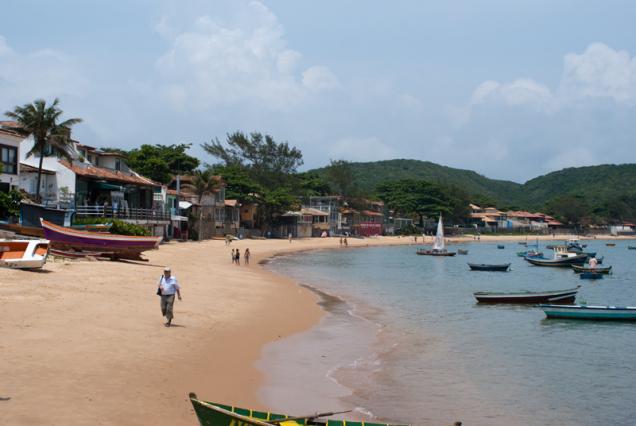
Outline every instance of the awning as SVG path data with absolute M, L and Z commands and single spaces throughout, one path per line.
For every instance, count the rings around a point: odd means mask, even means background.
M 179 201 L 179 208 L 183 209 L 187 209 L 191 207 L 192 205 L 193 204 L 187 201 Z
M 174 215 L 171 216 L 171 221 L 175 221 L 186 222 L 188 221 L 188 218 L 184 216 Z
M 106 190 L 123 191 L 123 187 L 119 185 L 115 185 L 105 182 L 97 182 L 97 188 Z

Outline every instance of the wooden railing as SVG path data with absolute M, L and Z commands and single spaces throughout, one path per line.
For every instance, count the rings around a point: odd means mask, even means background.
M 110 206 L 77 206 L 75 210 L 77 217 L 100 217 L 120 219 L 125 220 L 151 221 L 170 221 L 171 217 L 170 212 L 162 210 L 135 208 L 114 208 Z

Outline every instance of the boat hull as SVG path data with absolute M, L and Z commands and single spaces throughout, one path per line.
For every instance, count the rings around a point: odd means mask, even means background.
M 132 259 L 137 260 L 141 259 L 141 253 L 145 251 L 156 249 L 161 241 L 162 237 L 152 237 L 130 236 L 80 231 L 56 225 L 46 221 L 42 220 L 42 226 L 47 239 L 51 240 L 53 247 L 60 250 L 91 251 L 113 253 L 114 258 Z
M 417 253 L 419 255 L 433 256 L 444 257 L 451 257 L 456 255 L 456 253 L 454 252 L 441 251 L 429 250 L 418 250 Z
M 546 304 L 539 306 L 544 312 L 548 318 L 572 319 L 606 321 L 636 321 L 636 307 L 593 306 L 574 305 L 570 306 Z
M 473 293 L 479 303 L 494 304 L 500 303 L 503 304 L 531 304 L 550 303 L 569 304 L 574 302 L 579 288 L 556 291 L 536 292 L 518 292 L 502 293 L 480 292 Z
M 576 265 L 572 264 L 574 265 L 570 265 L 575 273 L 583 273 L 587 272 L 605 274 L 610 274 L 613 266 L 603 267 L 591 268 L 583 266 Z
M 584 264 L 587 259 L 587 255 L 580 254 L 582 255 L 572 256 L 574 257 L 559 259 L 545 259 L 534 257 L 525 257 L 524 259 L 530 263 L 536 266 L 557 267 L 570 267 L 574 264 Z
M 476 271 L 493 271 L 506 272 L 509 270 L 511 263 L 503 264 L 479 264 L 467 263 L 471 270 Z
M 43 267 L 48 256 L 50 243 L 48 240 L 2 240 L 0 243 L 0 267 L 4 267 L 14 269 L 38 269 Z

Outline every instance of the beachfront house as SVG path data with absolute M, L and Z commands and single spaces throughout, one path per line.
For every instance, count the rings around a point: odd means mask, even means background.
M 288 211 L 279 218 L 277 226 L 273 230 L 272 235 L 281 238 L 285 238 L 291 234 L 294 238 L 320 237 L 324 233 L 328 233 L 329 229 L 328 213 L 317 209 L 307 207 L 303 207 L 299 210 L 293 211 Z
M 0 122 L 0 192 L 8 192 L 10 189 L 19 187 L 20 165 L 19 161 L 20 153 L 20 145 L 24 137 L 18 133 L 14 131 L 2 128 L 3 123 L 10 124 L 7 122 Z
M 343 234 L 342 223 L 342 216 L 340 208 L 343 202 L 343 196 L 309 196 L 309 208 L 315 209 L 327 213 L 328 233 L 330 236 Z

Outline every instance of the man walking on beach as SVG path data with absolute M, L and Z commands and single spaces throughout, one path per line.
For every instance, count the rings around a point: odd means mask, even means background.
M 165 324 L 166 327 L 170 327 L 173 316 L 173 309 L 175 294 L 177 295 L 179 300 L 183 300 L 180 293 L 180 287 L 177 281 L 176 277 L 172 276 L 170 268 L 166 267 L 162 276 L 159 282 L 159 288 L 161 296 L 161 307 L 162 315 L 168 320 Z

